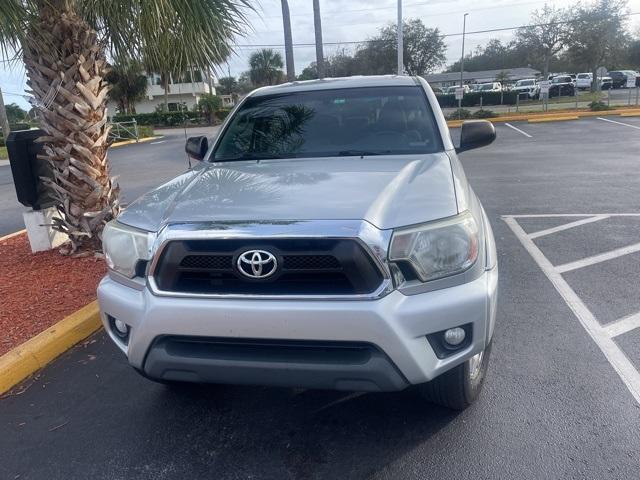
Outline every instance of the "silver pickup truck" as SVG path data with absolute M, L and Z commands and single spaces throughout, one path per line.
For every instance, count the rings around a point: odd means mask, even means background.
M 205 136 L 188 139 L 186 152 L 201 163 L 138 199 L 104 229 L 103 244 L 109 270 L 97 289 L 104 328 L 135 369 L 150 379 L 175 385 L 184 382 L 267 385 L 357 391 L 398 391 L 411 386 L 431 401 L 456 409 L 465 408 L 478 396 L 487 370 L 495 321 L 498 277 L 496 248 L 488 218 L 466 179 L 456 153 L 485 145 L 495 140 L 495 128 L 483 120 L 462 124 L 460 144 L 455 148 L 433 91 L 421 77 L 379 76 L 298 82 L 259 89 L 244 98 L 227 119 L 211 146 Z

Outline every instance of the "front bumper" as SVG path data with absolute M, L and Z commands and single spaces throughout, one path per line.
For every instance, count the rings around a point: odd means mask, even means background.
M 483 350 L 493 334 L 496 308 L 498 272 L 497 266 L 469 283 L 410 296 L 395 291 L 378 300 L 254 300 L 179 298 L 155 296 L 147 288 L 136 290 L 105 277 L 99 285 L 98 296 L 103 322 L 110 336 L 127 356 L 130 364 L 148 376 L 169 380 L 183 380 L 362 390 L 399 390 L 408 385 L 426 382 Z M 244 359 L 228 353 L 228 341 L 255 342 L 305 342 L 352 344 L 371 346 L 373 354 L 355 359 L 348 367 L 335 359 L 322 359 L 318 364 L 297 356 L 266 361 L 262 354 Z M 467 347 L 445 358 L 438 358 L 425 335 L 471 323 L 473 340 Z M 217 347 L 204 352 L 200 346 L 184 351 L 184 341 L 179 348 L 168 348 L 164 338 L 200 339 L 206 342 L 223 339 L 227 343 L 222 354 L 212 357 L 210 352 L 221 352 Z M 107 316 L 124 321 L 131 328 L 127 344 L 113 334 Z

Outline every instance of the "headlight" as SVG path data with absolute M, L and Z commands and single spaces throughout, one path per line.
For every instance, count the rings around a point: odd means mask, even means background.
M 122 274 L 129 278 L 134 278 L 136 271 L 136 267 L 139 260 L 149 260 L 151 257 L 151 249 L 153 238 L 151 233 L 121 224 L 116 221 L 110 221 L 104 228 L 102 235 L 103 249 L 108 268 Z
M 424 282 L 461 273 L 469 269 L 475 262 L 478 256 L 478 228 L 472 215 L 468 211 L 443 221 L 434 222 L 415 227 L 393 231 L 389 256 L 390 261 L 395 262 L 404 261 L 409 263 L 415 271 L 419 279 Z

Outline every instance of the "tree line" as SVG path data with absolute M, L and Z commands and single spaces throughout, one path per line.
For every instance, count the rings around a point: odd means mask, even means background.
M 592 72 L 595 78 L 597 68 L 602 67 L 609 69 L 637 69 L 640 65 L 640 34 L 633 35 L 628 31 L 627 24 L 628 13 L 625 0 L 600 0 L 593 5 L 578 4 L 564 8 L 558 8 L 546 5 L 532 14 L 529 26 L 519 28 L 511 41 L 504 43 L 497 39 L 490 40 L 484 48 L 480 46 L 465 56 L 464 65 L 465 69 L 470 71 L 514 68 L 529 65 L 540 70 L 545 78 L 551 72 Z M 451 72 L 459 71 L 461 61 L 457 61 L 446 69 Z
M 579 3 L 563 8 L 547 4 L 532 13 L 528 25 L 517 29 L 512 41 L 491 40 L 484 46 L 479 46 L 465 55 L 464 68 L 468 71 L 503 69 L 530 66 L 541 71 L 545 77 L 552 71 L 586 71 L 595 73 L 600 66 L 610 69 L 637 69 L 640 65 L 640 31 L 633 35 L 628 30 L 628 13 L 626 0 L 599 0 L 593 4 Z M 360 75 L 391 74 L 396 73 L 397 51 L 396 24 L 391 24 L 384 27 L 353 51 L 343 48 L 324 59 L 325 77 L 337 77 Z M 444 67 L 446 59 L 446 45 L 439 29 L 426 27 L 421 18 L 407 19 L 403 24 L 405 73 L 412 75 L 426 75 Z M 278 84 L 285 81 L 284 64 L 281 54 L 271 49 L 263 49 L 253 53 L 249 60 L 249 70 L 238 77 L 225 77 L 220 79 L 221 93 L 245 93 L 258 86 Z M 299 81 L 319 78 L 316 62 L 310 62 L 297 77 Z M 449 72 L 460 71 L 460 59 L 444 69 Z

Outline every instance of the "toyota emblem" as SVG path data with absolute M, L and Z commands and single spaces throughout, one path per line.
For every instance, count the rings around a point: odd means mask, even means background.
M 248 250 L 239 255 L 237 262 L 237 268 L 241 274 L 249 278 L 256 279 L 264 279 L 274 274 L 277 269 L 277 261 L 275 256 L 270 252 L 262 250 Z

